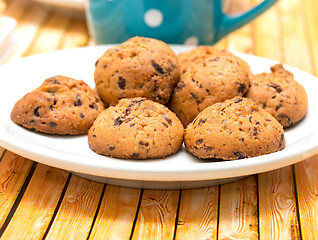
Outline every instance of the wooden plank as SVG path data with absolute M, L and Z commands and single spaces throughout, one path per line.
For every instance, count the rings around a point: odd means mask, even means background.
M 37 33 L 40 29 L 41 25 L 46 18 L 48 14 L 47 8 L 40 7 L 40 5 L 34 4 L 30 4 L 26 10 L 23 18 L 19 19 L 17 27 L 13 35 L 14 42 L 15 46 L 3 62 L 7 62 L 24 56 L 26 51 L 34 40 L 37 35 Z
M 178 204 L 179 194 L 180 191 L 174 190 L 145 190 L 143 195 L 136 225 L 133 234 L 132 239 L 139 239 L 137 240 L 146 239 L 162 239 L 164 240 L 173 239 Z
M 310 51 L 312 55 L 313 63 L 312 62 L 313 68 L 313 74 L 318 75 L 318 30 L 317 26 L 318 20 L 317 10 L 318 8 L 318 1 L 314 0 L 303 0 L 305 1 L 300 1 L 300 4 L 304 4 L 303 15 L 306 19 L 306 22 L 305 29 L 308 29 L 309 39 L 308 43 Z
M 0 215 L 0 227 L 2 226 L 22 187 L 29 173 L 32 166 L 33 162 L 7 150 L 0 164 L 0 210 L 1 208 Z
M 40 164 L 38 164 L 29 184 L 19 205 L 1 239 L 41 239 L 51 219 L 60 197 L 68 175 L 67 172 L 55 168 Z
M 219 221 L 219 232 L 218 239 L 258 239 L 258 220 L 257 197 L 257 180 L 256 176 L 251 176 L 242 180 L 220 186 L 221 190 L 220 192 Z
M 179 213 L 176 232 L 176 238 L 181 240 L 186 239 L 217 239 L 217 226 L 219 189 L 218 185 L 213 187 L 203 188 L 200 189 L 182 190 L 182 192 Z
M 74 46 L 79 47 L 85 46 L 87 45 L 89 40 L 88 31 L 86 23 L 87 22 L 83 19 L 74 19 L 76 20 L 72 20 L 70 24 L 66 34 L 64 40 L 59 47 L 64 49 L 67 48 L 73 48 Z
M 112 240 L 123 239 L 129 239 L 132 230 L 140 196 L 141 190 L 137 189 L 118 187 L 109 185 L 106 188 L 100 208 L 94 225 L 89 239 L 103 239 Z
M 103 184 L 81 178 L 73 175 L 71 178 L 70 182 L 58 212 L 50 229 L 46 238 L 44 239 L 87 239 L 101 195 L 103 187 Z
M 48 18 L 47 22 L 43 27 L 42 31 L 37 35 L 36 40 L 31 44 L 29 49 L 25 52 L 25 55 L 30 55 L 45 52 L 54 50 L 61 46 L 61 41 L 63 41 L 63 37 L 66 33 L 66 30 L 68 25 L 70 21 L 70 18 L 65 16 L 66 15 L 61 15 L 57 13 L 52 13 Z
M 293 181 L 292 165 L 284 168 L 258 175 L 259 177 L 259 219 L 260 239 L 282 239 L 286 240 L 291 239 L 300 239 L 300 234 L 298 220 L 296 211 L 295 192 Z
M 278 2 L 279 15 L 281 19 L 281 27 L 283 39 L 282 44 L 283 49 L 284 48 L 284 57 L 283 61 L 289 64 L 297 67 L 305 71 L 309 72 L 313 71 L 312 61 L 311 61 L 309 52 L 310 50 L 307 44 L 307 40 L 304 28 L 305 25 L 304 20 L 301 15 L 300 2 L 299 0 L 282 0 Z
M 252 35 L 252 27 L 251 23 L 250 23 L 235 31 L 228 35 L 227 40 L 227 47 L 229 51 L 237 51 L 245 53 L 253 53 L 254 49 L 254 47 Z M 245 10 L 248 8 L 252 7 L 252 3 L 251 0 L 246 0 L 244 4 L 244 9 L 241 10 Z
M 13 17 L 11 18 L 19 19 L 25 12 L 26 7 L 30 4 L 31 0 L 11 0 L 7 2 L 7 6 L 3 14 L 3 15 Z
M 1 157 L 3 154 L 5 150 L 4 148 L 0 146 L 0 163 L 2 159 L 1 158 Z
M 298 202 L 298 206 L 300 219 L 301 231 L 303 239 L 318 239 L 318 184 L 318 155 L 315 156 L 295 165 L 295 174 L 297 190 Z
M 278 16 L 278 8 L 277 4 L 270 9 L 255 20 L 252 24 L 254 43 L 254 54 L 277 61 L 281 61 L 283 56 L 282 49 L 282 41 L 281 30 L 280 20 Z M 257 4 L 263 1 L 262 0 L 253 0 L 253 4 Z

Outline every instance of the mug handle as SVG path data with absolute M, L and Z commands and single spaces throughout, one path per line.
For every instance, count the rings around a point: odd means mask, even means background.
M 221 18 L 221 26 L 219 32 L 217 36 L 217 41 L 219 40 L 229 33 L 241 27 L 250 21 L 251 21 L 257 17 L 269 8 L 275 4 L 278 0 L 265 0 L 250 10 L 244 13 L 237 15 L 230 16 L 230 15 L 225 14 L 222 10 L 221 6 L 220 5 L 222 17 Z

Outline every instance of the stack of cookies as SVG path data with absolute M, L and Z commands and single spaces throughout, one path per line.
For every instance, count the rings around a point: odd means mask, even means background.
M 273 66 L 270 73 L 251 74 L 248 63 L 227 51 L 217 49 L 211 46 L 201 46 L 177 56 L 167 44 L 159 40 L 141 37 L 134 37 L 115 47 L 108 49 L 97 61 L 94 76 L 96 93 L 83 81 L 61 76 L 56 76 L 45 80 L 41 86 L 26 95 L 16 103 L 11 113 L 11 119 L 16 123 L 26 128 L 49 134 L 70 135 L 88 134 L 88 145 L 96 153 L 117 158 L 130 159 L 141 159 L 162 158 L 175 153 L 181 148 L 183 141 L 187 150 L 199 158 L 216 158 L 226 160 L 232 160 L 258 156 L 275 152 L 285 148 L 284 128 L 291 127 L 305 117 L 308 103 L 305 90 L 294 78 L 292 73 L 285 70 L 281 64 Z

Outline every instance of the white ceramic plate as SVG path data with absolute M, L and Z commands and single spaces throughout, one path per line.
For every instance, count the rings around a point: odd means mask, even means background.
M 89 149 L 86 136 L 53 136 L 42 134 L 27 130 L 13 123 L 10 119 L 10 113 L 16 101 L 26 93 L 39 86 L 46 78 L 56 75 L 63 75 L 83 80 L 94 88 L 94 82 L 93 77 L 95 61 L 101 56 L 108 46 L 99 46 L 56 51 L 21 59 L 0 67 L 0 77 L 2 84 L 0 91 L 0 145 L 23 156 L 45 164 L 93 177 L 101 177 L 115 181 L 105 181 L 125 186 L 159 188 L 196 187 L 219 183 L 223 179 L 246 176 L 279 168 L 298 162 L 318 152 L 318 136 L 317 132 L 318 114 L 317 108 L 318 100 L 318 79 L 309 74 L 292 67 L 284 66 L 294 73 L 295 77 L 305 88 L 308 94 L 309 102 L 309 109 L 306 118 L 294 127 L 287 130 L 285 134 L 287 144 L 285 149 L 279 152 L 258 157 L 232 161 L 222 161 L 214 162 L 202 161 L 191 155 L 183 149 L 176 154 L 165 159 L 141 161 L 116 159 L 99 155 Z M 269 67 L 277 62 L 245 54 L 237 54 L 249 63 L 254 73 L 269 71 Z M 189 47 L 181 46 L 171 46 L 176 53 L 189 50 Z

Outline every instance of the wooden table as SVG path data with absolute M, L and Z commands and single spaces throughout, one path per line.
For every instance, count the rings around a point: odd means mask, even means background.
M 102 184 L 75 176 L 66 171 L 37 163 L 22 157 L 0 147 L 0 235 L 1 239 L 225 239 L 318 239 L 318 160 L 318 155 L 297 164 L 273 171 L 252 176 L 233 183 L 199 189 L 185 190 L 155 190 L 133 189 Z M 283 62 L 317 75 L 318 67 L 318 0 L 280 0 L 278 4 L 255 21 L 225 38 L 217 45 L 228 49 L 257 55 Z M 73 18 L 27 0 L 8 0 L 5 14 L 18 20 L 18 26 L 14 36 L 16 43 L 5 61 L 8 62 L 18 58 L 47 51 L 89 45 L 90 41 L 84 19 Z M 251 6 L 259 0 L 245 0 Z

